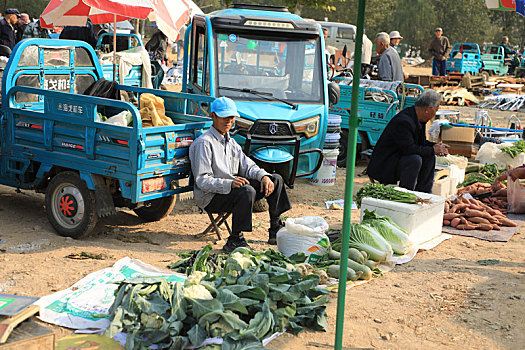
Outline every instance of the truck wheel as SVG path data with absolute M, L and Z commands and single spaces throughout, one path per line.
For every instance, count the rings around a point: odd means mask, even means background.
M 268 210 L 268 205 L 266 200 L 265 199 L 261 199 L 254 202 L 253 209 L 254 212 L 264 212 Z
M 153 221 L 158 221 L 164 218 L 169 215 L 172 211 L 175 205 L 175 196 L 169 196 L 156 199 L 145 202 L 143 207 L 134 210 L 135 213 L 141 218 L 146 221 L 152 222 Z
M 53 227 L 60 235 L 75 238 L 88 234 L 93 230 L 96 225 L 98 218 L 96 211 L 95 196 L 93 192 L 89 190 L 85 182 L 81 180 L 78 174 L 70 171 L 66 171 L 58 174 L 50 181 L 46 192 L 45 199 L 46 211 L 48 219 Z
M 481 74 L 483 81 L 485 82 L 489 81 L 490 76 L 489 72 L 485 71 L 482 71 Z
M 346 167 L 347 155 L 348 135 L 348 130 L 342 130 L 340 134 L 339 147 L 339 152 L 337 160 L 337 166 L 340 167 Z

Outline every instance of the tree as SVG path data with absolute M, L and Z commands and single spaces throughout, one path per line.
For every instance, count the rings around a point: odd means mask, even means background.
M 4 13 L 5 9 L 10 8 L 14 8 L 18 9 L 22 13 L 27 13 L 30 18 L 39 18 L 39 17 L 49 2 L 49 0 L 26 0 L 22 1 L 18 0 L 4 0 L 4 6 L 3 11 L 0 12 Z

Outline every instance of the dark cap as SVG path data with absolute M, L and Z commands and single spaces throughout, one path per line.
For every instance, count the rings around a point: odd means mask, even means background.
M 9 8 L 11 9 L 6 9 L 4 14 L 6 15 L 13 14 L 17 15 L 17 17 L 20 17 L 20 13 L 17 9 L 13 8 Z

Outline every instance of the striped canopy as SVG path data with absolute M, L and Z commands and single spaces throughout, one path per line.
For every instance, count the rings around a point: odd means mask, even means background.
M 108 23 L 115 21 L 115 14 L 117 22 L 132 18 L 138 18 L 143 19 L 147 17 L 154 8 L 150 0 L 51 0 L 43 12 L 40 17 L 42 26 L 48 28 L 56 26 L 85 26 L 89 17 L 94 24 Z

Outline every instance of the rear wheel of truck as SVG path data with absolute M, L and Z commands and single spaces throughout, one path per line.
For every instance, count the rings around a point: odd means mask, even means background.
M 94 192 L 89 190 L 85 182 L 75 172 L 67 171 L 58 174 L 50 181 L 46 192 L 45 199 L 46 211 L 48 219 L 53 227 L 60 235 L 74 238 L 78 238 L 83 235 L 88 234 L 93 230 L 97 223 L 98 217 L 96 210 L 95 197 Z
M 146 221 L 158 221 L 164 218 L 169 215 L 172 211 L 175 205 L 175 196 L 169 196 L 156 199 L 145 202 L 143 206 L 134 210 L 135 213 L 141 218 Z

